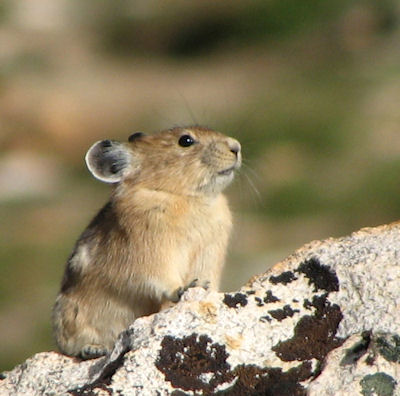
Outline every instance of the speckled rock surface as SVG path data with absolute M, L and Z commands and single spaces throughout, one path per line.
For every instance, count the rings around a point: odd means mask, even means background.
M 400 375 L 400 340 L 399 335 L 365 332 L 361 334 L 350 336 L 342 346 L 334 350 L 328 355 L 325 367 L 319 377 L 310 383 L 308 390 L 309 396 L 334 396 L 363 395 L 367 396 L 378 395 L 390 395 L 399 394 L 399 389 L 396 385 Z
M 37 354 L 10 372 L 4 374 L 0 383 L 0 395 L 107 395 L 206 394 L 229 395 L 330 395 L 400 395 L 400 224 L 393 224 L 376 228 L 364 229 L 347 237 L 313 242 L 305 246 L 264 274 L 254 278 L 239 291 L 226 294 L 206 291 L 199 288 L 189 290 L 177 305 L 163 312 L 136 320 L 120 337 L 111 356 L 91 361 L 82 362 L 54 353 Z

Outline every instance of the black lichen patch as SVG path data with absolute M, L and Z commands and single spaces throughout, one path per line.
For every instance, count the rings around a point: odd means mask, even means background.
M 302 273 L 309 279 L 309 285 L 314 284 L 314 292 L 317 292 L 319 290 L 324 290 L 328 292 L 337 291 L 339 290 L 339 281 L 335 272 L 328 266 L 321 264 L 317 258 L 312 258 L 306 261 L 301 264 L 295 272 Z
M 242 365 L 235 368 L 234 373 L 236 380 L 234 385 L 226 390 L 214 393 L 215 395 L 222 396 L 240 396 L 244 395 L 273 396 L 306 396 L 306 389 L 300 383 L 300 382 L 312 377 L 311 362 L 305 362 L 300 365 L 291 369 L 283 373 L 281 368 L 262 368 L 252 365 Z
M 292 361 L 296 360 L 300 361 L 309 360 L 315 358 L 321 361 L 324 359 L 328 352 L 342 344 L 344 340 L 340 339 L 335 336 L 339 324 L 343 317 L 339 306 L 335 304 L 332 305 L 327 299 L 327 293 L 320 296 L 314 296 L 312 303 L 311 303 L 315 310 L 314 314 L 303 316 L 296 325 L 294 331 L 294 335 L 290 340 L 282 341 L 271 348 L 282 361 Z
M 233 374 L 230 370 L 230 365 L 226 362 L 228 355 L 224 346 L 213 342 L 208 336 L 193 334 L 183 338 L 175 338 L 171 336 L 165 336 L 161 344 L 161 349 L 155 364 L 158 369 L 165 375 L 165 379 L 171 383 L 174 387 L 189 391 L 189 390 L 196 391 L 211 392 L 219 385 L 226 382 L 230 382 L 233 378 Z
M 387 374 L 383 372 L 379 372 L 371 375 L 367 375 L 360 381 L 361 389 L 362 387 L 361 393 L 365 396 L 391 396 L 394 394 L 394 390 L 396 385 L 396 381 L 392 377 Z
M 273 295 L 271 290 L 267 290 L 266 293 L 266 295 L 263 300 L 266 303 L 272 303 L 280 301 L 280 299 Z
M 295 280 L 297 280 L 297 278 L 292 271 L 286 271 L 277 276 L 270 276 L 269 280 L 272 284 L 276 284 L 281 283 L 285 285 Z
M 308 310 L 311 310 L 313 306 L 313 304 L 307 299 L 305 299 L 303 303 L 303 307 Z
M 260 307 L 264 306 L 263 300 L 259 297 L 254 297 L 255 301 L 256 301 L 256 305 Z
M 248 302 L 247 297 L 245 294 L 241 293 L 237 293 L 233 295 L 227 294 L 224 295 L 224 299 L 223 301 L 228 307 L 233 308 L 237 308 L 240 306 L 244 307 L 245 306 L 246 306 Z
M 3 372 L 1 373 L 0 374 L 0 380 L 3 380 L 7 378 L 7 375 Z
M 296 312 L 300 312 L 300 311 L 296 309 L 294 310 L 289 306 L 291 305 L 285 305 L 282 309 L 272 310 L 268 311 L 269 314 L 275 319 L 279 321 L 281 321 L 286 318 L 289 317 L 293 317 L 293 316 Z
M 340 363 L 341 366 L 343 366 L 356 363 L 367 351 L 371 341 L 371 332 L 363 332 L 362 335 L 362 339 L 358 342 L 354 344 L 351 348 L 347 349 L 345 355 L 342 359 Z
M 112 389 L 111 389 L 107 386 L 105 384 L 101 384 L 97 386 L 86 386 L 73 390 L 69 390 L 68 393 L 69 394 L 73 396 L 97 396 L 98 394 L 97 390 L 101 390 L 107 392 L 108 395 L 113 395 Z
M 187 337 L 180 339 L 169 336 L 164 337 L 156 364 L 157 368 L 164 373 L 166 380 L 171 382 L 173 387 L 178 388 L 172 393 L 177 396 L 184 395 L 184 391 L 192 391 L 196 393 L 230 396 L 248 395 L 285 396 L 306 396 L 306 391 L 301 383 L 314 375 L 311 364 L 308 360 L 284 373 L 280 367 L 263 368 L 253 365 L 241 365 L 232 370 L 226 360 L 228 356 L 224 346 L 212 342 L 209 336 L 193 334 Z M 232 382 L 232 386 L 222 391 L 216 391 L 217 386 Z
M 256 292 L 253 290 L 249 290 L 245 292 L 247 293 L 245 294 L 250 295 L 254 295 Z
M 273 321 L 272 320 L 272 318 L 270 316 L 266 315 L 261 317 L 260 316 L 259 320 L 264 323 L 269 322 Z
M 377 338 L 376 342 L 378 351 L 387 361 L 392 362 L 400 362 L 400 338 L 398 335 L 394 335 L 390 336 L 389 335 L 383 336 Z
M 171 394 L 171 396 L 188 396 L 188 394 L 180 390 L 174 390 Z M 162 394 L 160 393 L 159 393 L 160 395 Z

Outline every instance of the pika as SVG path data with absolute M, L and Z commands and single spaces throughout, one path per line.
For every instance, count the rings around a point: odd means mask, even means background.
M 236 169 L 241 166 L 241 147 L 239 141 L 207 128 L 197 127 L 176 127 L 150 136 L 139 132 L 131 135 L 126 143 L 109 140 L 97 141 L 88 151 L 85 158 L 88 168 L 94 177 L 104 182 L 114 184 L 110 199 L 94 218 L 78 239 L 67 262 L 59 293 L 53 309 L 52 319 L 56 343 L 63 353 L 85 359 L 94 358 L 107 354 L 111 349 L 117 337 L 135 318 L 157 312 L 170 301 L 177 302 L 184 290 L 195 285 L 218 289 L 232 223 L 231 215 L 225 196 L 220 193 L 232 180 Z

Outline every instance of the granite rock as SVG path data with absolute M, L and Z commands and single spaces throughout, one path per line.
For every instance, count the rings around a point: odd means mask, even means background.
M 9 372 L 3 373 L 0 382 L 0 395 L 11 395 L 184 395 L 306 395 L 400 395 L 400 224 L 395 224 L 363 229 L 347 237 L 311 242 L 265 273 L 255 277 L 239 290 L 232 293 L 209 292 L 200 288 L 187 290 L 178 304 L 157 314 L 137 319 L 119 338 L 112 353 L 106 357 L 84 362 L 53 352 L 39 353 Z

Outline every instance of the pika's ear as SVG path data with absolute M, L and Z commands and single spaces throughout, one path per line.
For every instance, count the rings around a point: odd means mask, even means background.
M 88 168 L 95 178 L 107 183 L 117 183 L 121 180 L 130 164 L 131 156 L 130 152 L 127 149 L 122 143 L 115 141 L 107 140 L 103 140 L 95 143 L 90 147 L 85 157 L 85 160 Z

